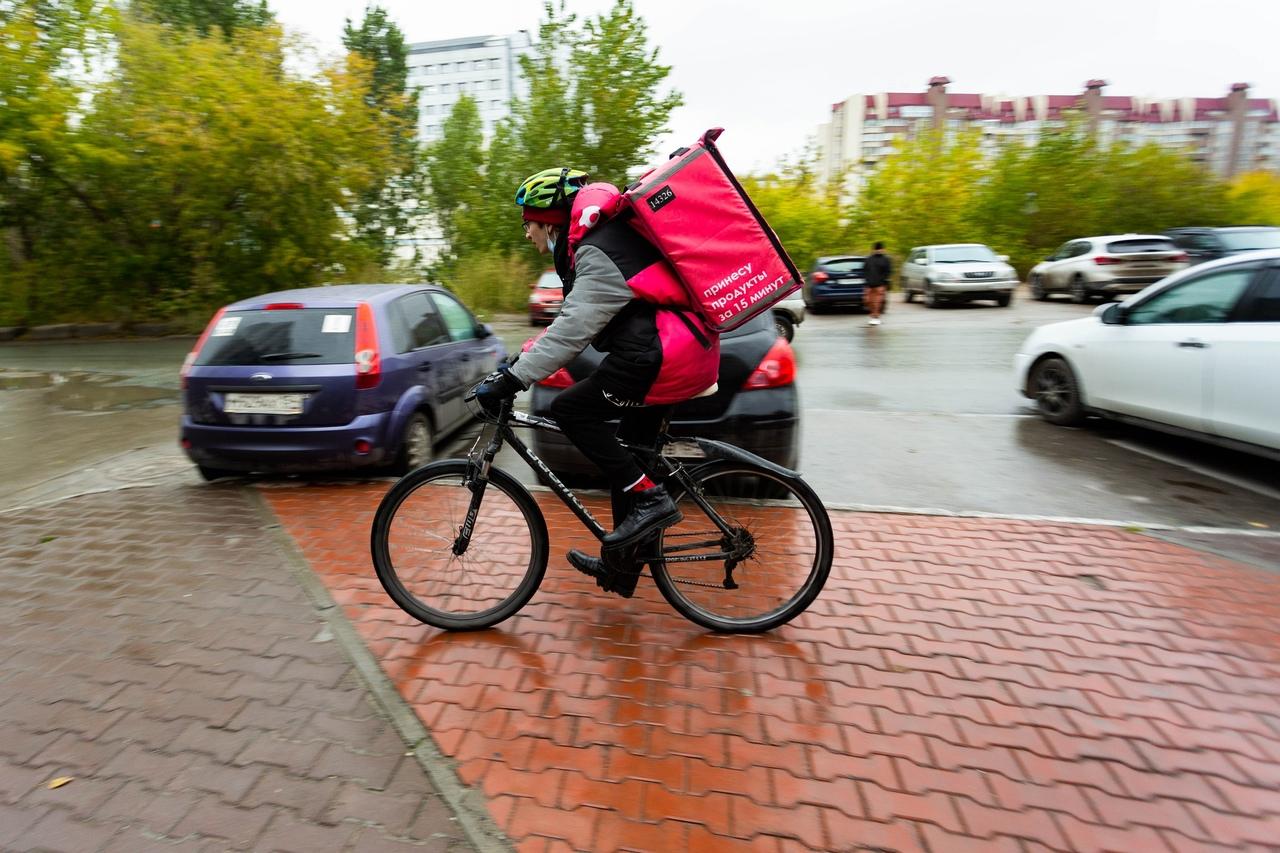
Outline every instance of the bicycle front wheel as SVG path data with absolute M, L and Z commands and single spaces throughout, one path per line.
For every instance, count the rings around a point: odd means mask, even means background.
M 726 534 L 684 489 L 675 495 L 684 520 L 659 534 L 659 561 L 651 563 L 652 575 L 661 593 L 678 612 L 695 623 L 719 632 L 758 633 L 781 626 L 803 612 L 819 594 L 829 574 L 833 558 L 833 537 L 829 517 L 819 498 L 808 485 L 751 464 L 724 460 L 706 464 L 689 472 L 706 501 L 731 531 Z M 732 562 L 729 554 L 744 555 L 740 561 Z M 667 480 L 669 490 L 678 481 Z
M 444 460 L 419 468 L 398 481 L 381 501 L 371 532 L 371 550 L 376 573 L 387 593 L 400 608 L 424 623 L 447 630 L 472 630 L 490 627 L 513 615 L 533 596 L 545 573 L 548 560 L 548 536 L 544 516 L 529 492 L 509 474 L 492 467 L 466 548 L 458 544 L 474 494 L 466 482 L 467 460 Z

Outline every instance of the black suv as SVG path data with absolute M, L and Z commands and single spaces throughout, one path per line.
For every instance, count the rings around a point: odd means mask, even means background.
M 1250 251 L 1280 248 L 1280 228 L 1268 226 L 1235 226 L 1231 227 L 1182 227 L 1166 230 L 1165 235 L 1173 239 L 1175 245 L 1185 251 L 1193 264 Z

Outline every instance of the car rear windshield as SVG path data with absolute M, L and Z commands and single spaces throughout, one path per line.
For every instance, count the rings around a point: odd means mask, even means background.
M 1147 238 L 1149 239 L 1131 239 L 1114 241 L 1107 244 L 1106 251 L 1113 254 L 1177 251 L 1172 241 L 1168 239 Z
M 299 309 L 251 310 L 225 313 L 212 330 L 194 364 L 214 366 L 228 365 L 335 364 L 352 362 L 354 357 L 354 309 L 305 308 Z
M 539 279 L 537 285 L 538 289 L 560 289 L 564 286 L 558 274 L 551 272 L 545 272 Z
M 820 264 L 821 268 L 829 272 L 842 273 L 861 272 L 865 266 L 865 259 L 861 258 L 846 258 L 826 261 Z
M 1221 231 L 1217 234 L 1228 251 L 1237 252 L 1262 249 L 1280 248 L 1280 229 L 1260 229 L 1245 231 Z
M 940 263 L 985 262 L 998 262 L 998 257 L 987 246 L 959 246 L 957 247 L 942 247 L 934 250 L 934 261 Z
M 735 329 L 720 334 L 721 339 L 732 339 L 762 332 L 776 334 L 776 329 L 771 311 L 765 311 Z

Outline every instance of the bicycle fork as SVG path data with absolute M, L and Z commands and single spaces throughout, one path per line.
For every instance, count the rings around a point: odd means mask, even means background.
M 467 512 L 452 547 L 453 555 L 460 556 L 465 554 L 469 546 L 480 507 L 489 479 L 489 471 L 502 443 L 502 430 L 497 428 L 487 446 L 478 455 L 476 449 L 484 437 L 483 431 L 477 438 L 476 444 L 469 455 L 464 484 L 472 494 Z

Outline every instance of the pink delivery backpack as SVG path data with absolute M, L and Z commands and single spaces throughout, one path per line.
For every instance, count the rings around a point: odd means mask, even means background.
M 722 127 L 708 130 L 692 147 L 677 150 L 668 162 L 649 171 L 625 190 L 623 207 L 631 211 L 630 224 L 660 250 L 690 295 L 695 309 L 714 332 L 724 332 L 740 326 L 801 287 L 802 277 L 775 235 L 726 164 L 714 142 L 723 132 Z

